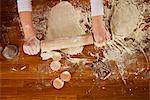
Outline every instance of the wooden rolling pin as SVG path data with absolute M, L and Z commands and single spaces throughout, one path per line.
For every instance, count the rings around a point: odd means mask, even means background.
M 41 44 L 41 51 L 44 52 L 44 51 L 59 50 L 69 48 L 76 47 L 80 47 L 81 46 L 93 44 L 93 38 L 91 34 L 87 34 L 89 35 L 85 35 L 70 37 L 60 38 L 53 40 L 50 41 L 49 39 L 49 41 L 43 40 Z

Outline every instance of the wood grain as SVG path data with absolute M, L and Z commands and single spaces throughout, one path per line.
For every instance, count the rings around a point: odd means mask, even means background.
M 83 71 L 74 73 L 70 82 L 66 83 L 64 88 L 60 90 L 57 90 L 47 83 L 51 83 L 51 80 L 58 76 L 61 72 L 43 73 L 42 70 L 47 71 L 47 66 L 51 63 L 51 59 L 47 61 L 41 61 L 41 59 L 39 55 L 35 56 L 29 56 L 24 54 L 22 50 L 23 39 L 22 39 L 18 21 L 17 20 L 13 21 L 14 17 L 17 17 L 18 15 L 16 11 L 16 4 L 15 0 L 2 0 L 2 5 L 0 9 L 1 14 L 2 18 L 2 25 L 8 28 L 8 27 L 11 29 L 7 29 L 3 28 L 2 30 L 2 34 L 0 34 L 1 39 L 0 40 L 0 46 L 5 46 L 8 44 L 13 44 L 18 46 L 20 51 L 19 55 L 14 59 L 12 60 L 6 60 L 0 53 L 0 100 L 148 100 L 150 99 L 149 92 L 149 87 L 150 89 L 149 82 L 149 78 L 146 78 L 141 75 L 136 76 L 134 75 L 129 76 L 126 80 L 127 82 L 127 86 L 124 84 L 120 78 L 115 80 L 107 80 L 103 81 L 101 80 L 97 80 L 93 75 L 93 74 L 89 68 L 83 68 Z M 146 67 L 146 63 L 143 59 L 143 58 L 142 54 L 140 54 L 138 59 L 142 59 L 141 61 Z M 43 1 L 39 0 L 37 0 L 40 2 L 49 2 L 45 0 Z M 25 66 L 27 67 L 23 70 L 20 69 Z M 16 71 L 12 70 L 12 68 L 16 68 Z M 87 49 L 85 48 L 84 54 L 85 54 Z M 37 6 L 38 5 L 34 4 L 34 9 L 36 5 Z M 92 49 L 91 45 L 89 47 Z M 7 39 L 3 38 L 6 37 Z

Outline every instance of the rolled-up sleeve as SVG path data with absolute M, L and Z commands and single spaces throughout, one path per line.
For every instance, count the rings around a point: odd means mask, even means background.
M 18 12 L 31 11 L 32 11 L 32 1 L 30 0 L 17 0 L 17 2 Z
M 104 15 L 103 1 L 104 0 L 90 0 L 91 4 L 91 16 L 95 16 Z

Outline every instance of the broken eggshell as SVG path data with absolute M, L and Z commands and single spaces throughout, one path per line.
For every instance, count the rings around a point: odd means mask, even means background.
M 42 60 L 47 60 L 51 58 L 51 54 L 47 52 L 42 52 L 40 56 L 42 57 Z
M 61 63 L 58 61 L 52 61 L 50 65 L 50 68 L 54 71 L 58 71 L 61 67 Z
M 60 76 L 61 80 L 66 81 L 64 82 L 69 82 L 71 78 L 71 76 L 70 72 L 66 71 L 65 71 L 61 73 Z
M 58 52 L 53 52 L 52 59 L 55 61 L 60 61 L 62 57 L 60 53 Z
M 17 56 L 19 51 L 17 46 L 13 45 L 7 45 L 4 49 L 2 53 L 3 56 L 7 59 L 13 59 Z
M 53 84 L 54 88 L 59 89 L 63 88 L 64 86 L 64 81 L 59 78 L 55 78 L 57 79 L 54 79 Z

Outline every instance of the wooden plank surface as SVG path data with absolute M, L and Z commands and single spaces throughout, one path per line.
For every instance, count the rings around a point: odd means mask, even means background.
M 129 76 L 126 80 L 127 81 L 127 85 L 124 84 L 120 78 L 115 80 L 106 80 L 104 81 L 96 80 L 93 74 L 89 68 L 85 68 L 82 72 L 83 73 L 79 72 L 74 73 L 70 82 L 65 84 L 65 86 L 63 89 L 59 90 L 54 89 L 49 83 L 51 83 L 51 79 L 52 79 L 58 76 L 60 72 L 56 73 L 42 73 L 42 70 L 47 70 L 38 66 L 49 65 L 51 61 L 51 59 L 47 61 L 41 61 L 41 59 L 39 55 L 35 56 L 29 56 L 24 54 L 22 50 L 22 45 L 23 41 L 21 36 L 20 34 L 20 30 L 19 25 L 17 20 L 13 21 L 14 17 L 18 16 L 16 12 L 15 6 L 16 2 L 13 0 L 2 0 L 3 4 L 1 8 L 2 18 L 2 25 L 8 28 L 7 30 L 3 29 L 1 34 L 0 35 L 9 36 L 5 42 L 4 37 L 1 36 L 0 43 L 3 47 L 8 44 L 14 44 L 18 46 L 20 51 L 19 55 L 14 59 L 12 60 L 6 60 L 1 54 L 0 57 L 0 100 L 150 100 L 149 91 L 150 91 L 149 78 L 144 77 L 141 75 L 138 76 L 134 75 Z M 138 57 L 141 59 L 142 65 L 146 66 L 146 63 L 141 53 Z M 42 3 L 47 2 L 49 1 L 43 0 L 38 0 L 39 3 L 44 2 Z M 20 70 L 20 69 L 25 66 L 27 67 L 23 70 Z M 34 2 L 34 9 L 36 5 Z M 128 66 L 130 69 L 131 64 L 130 66 Z M 12 6 L 13 4 L 13 8 L 12 10 Z

